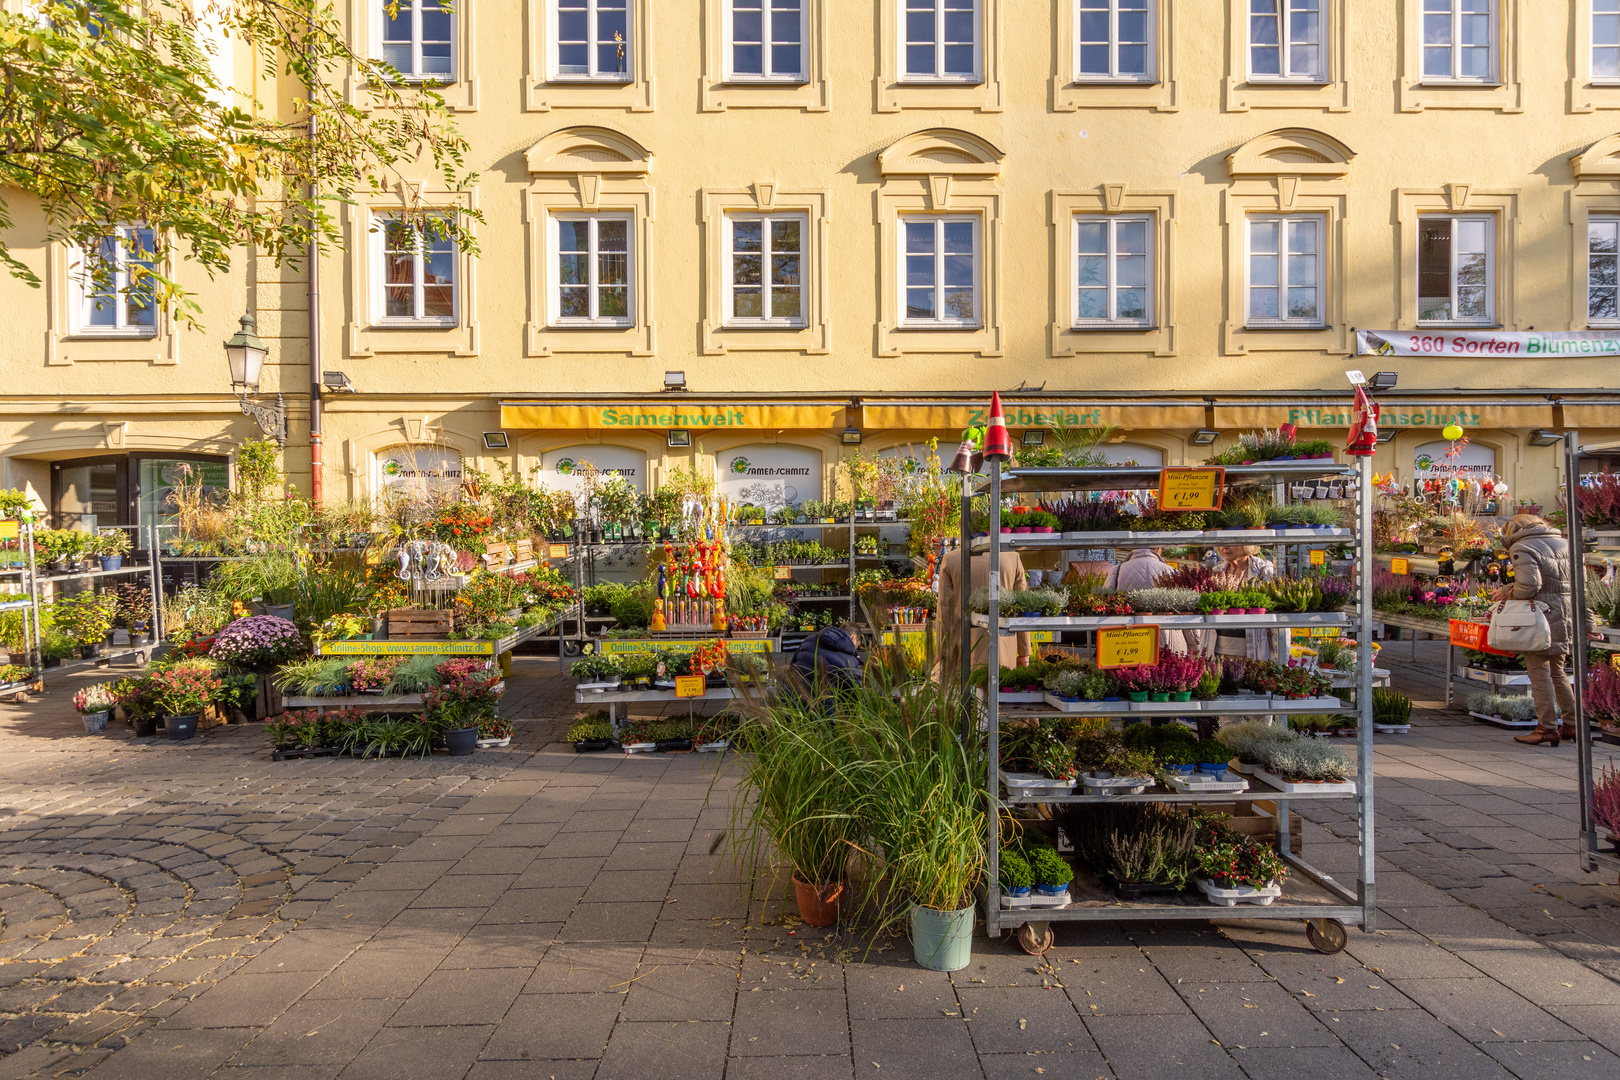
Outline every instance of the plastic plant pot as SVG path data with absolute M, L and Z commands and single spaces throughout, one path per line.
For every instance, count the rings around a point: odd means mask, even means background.
M 164 727 L 169 741 L 181 741 L 192 738 L 195 734 L 199 717 L 197 713 L 187 715 L 168 715 L 163 718 Z
M 444 732 L 445 740 L 450 756 L 467 756 L 473 754 L 476 748 L 478 737 L 478 730 L 476 726 L 457 729 L 449 729 Z
M 100 567 L 102 571 L 112 571 L 121 569 L 122 563 L 122 555 L 115 555 L 113 556 L 103 556 L 99 557 Z
M 1145 702 L 1149 700 L 1148 692 L 1142 691 L 1127 692 L 1128 699 L 1133 702 Z
M 110 710 L 104 710 L 99 712 L 82 714 L 82 720 L 87 734 L 96 734 L 104 731 L 110 714 Z
M 1191 700 L 1191 691 L 1181 691 L 1177 692 L 1172 692 L 1169 697 L 1169 700 L 1179 702 L 1186 702 Z
M 1227 761 L 1217 763 L 1199 763 L 1197 766 L 1197 771 L 1202 774 L 1211 775 L 1220 775 L 1227 771 L 1228 765 Z
M 1191 775 L 1197 767 L 1193 764 L 1170 764 L 1165 766 L 1166 771 L 1183 776 Z
M 1159 702 L 1161 703 L 1171 701 L 1170 694 L 1161 692 L 1162 693 L 1154 693 L 1150 694 L 1148 700 L 1154 702 Z
M 946 911 L 918 905 L 911 910 L 911 938 L 917 963 L 930 970 L 953 971 L 966 968 L 970 962 L 974 919 L 976 908 L 971 905 L 958 911 Z

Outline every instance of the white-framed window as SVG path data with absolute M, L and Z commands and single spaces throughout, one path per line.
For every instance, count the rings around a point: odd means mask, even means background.
M 106 336 L 148 337 L 156 334 L 156 313 L 151 283 L 143 279 L 143 271 L 150 271 L 157 262 L 154 232 L 149 226 L 121 225 L 111 229 L 90 253 L 81 253 L 76 260 L 79 264 L 72 278 L 76 295 L 74 332 L 85 335 Z M 103 280 L 96 281 L 99 270 Z
M 733 81 L 805 82 L 805 7 L 809 0 L 724 0 L 727 59 L 726 78 Z
M 441 219 L 432 217 L 410 218 L 394 215 L 378 215 L 370 234 L 374 272 L 374 322 L 380 325 L 407 325 L 431 327 L 452 327 L 457 325 L 457 245 L 440 224 Z
M 1251 79 L 1278 80 L 1321 81 L 1325 78 L 1324 23 L 1323 0 L 1249 0 L 1249 75 Z
M 981 17 L 979 0 L 894 0 L 902 5 L 903 26 L 901 71 L 903 80 L 923 81 L 979 82 L 981 67 Z
M 376 24 L 379 28 L 381 58 L 408 80 L 449 82 L 454 80 L 454 41 L 456 29 L 456 14 L 439 0 L 397 0 L 397 14 L 389 15 L 390 0 L 371 0 L 379 5 Z
M 634 45 L 630 35 L 632 0 L 547 0 L 551 8 L 553 77 L 560 80 L 591 80 L 627 82 L 632 79 L 631 49 Z
M 1418 226 L 1418 319 L 1420 323 L 1470 324 L 1488 325 L 1494 322 L 1494 219 L 1490 216 L 1437 216 L 1421 216 Z
M 1325 220 L 1321 215 L 1251 215 L 1246 222 L 1247 244 L 1247 327 L 1319 327 L 1323 325 L 1323 287 Z
M 1462 81 L 1491 83 L 1496 81 L 1496 0 L 1422 0 L 1423 80 L 1428 81 Z
M 778 215 L 728 214 L 724 224 L 727 252 L 725 313 L 727 326 L 805 326 L 805 242 L 809 224 L 804 214 Z
M 910 326 L 977 327 L 981 321 L 980 222 L 976 216 L 905 215 L 901 218 L 900 259 L 902 268 L 901 325 Z
M 558 325 L 625 327 L 634 325 L 631 288 L 632 215 L 621 213 L 556 214 L 551 220 L 551 258 L 555 273 L 551 302 L 553 322 Z
M 1594 82 L 1620 82 L 1620 0 L 1592 0 L 1591 55 L 1591 77 Z
M 1076 327 L 1101 326 L 1147 327 L 1153 325 L 1152 282 L 1152 217 L 1148 215 L 1107 215 L 1083 214 L 1074 217 L 1075 271 L 1076 293 L 1073 319 Z
M 1115 81 L 1149 83 L 1155 81 L 1155 0 L 1078 0 L 1076 81 Z
M 1587 258 L 1588 262 L 1588 323 L 1596 325 L 1620 325 L 1620 217 L 1613 216 L 1601 217 L 1594 215 L 1588 218 Z

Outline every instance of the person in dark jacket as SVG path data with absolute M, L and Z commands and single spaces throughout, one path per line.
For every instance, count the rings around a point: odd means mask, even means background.
M 858 654 L 858 632 L 850 623 L 824 628 L 805 639 L 795 652 L 791 665 L 818 696 L 829 696 L 839 690 L 860 686 L 862 681 L 862 664 Z
M 1493 599 L 1537 600 L 1547 605 L 1545 613 L 1552 635 L 1548 650 L 1522 654 L 1537 712 L 1538 730 L 1515 738 L 1520 743 L 1557 747 L 1562 739 L 1575 739 L 1574 715 L 1575 703 L 1573 686 L 1565 670 L 1565 659 L 1587 636 L 1587 620 L 1575 617 L 1570 582 L 1570 554 L 1567 540 L 1544 519 L 1523 513 L 1512 518 L 1503 526 L 1502 537 L 1513 566 L 1515 580 L 1494 592 Z

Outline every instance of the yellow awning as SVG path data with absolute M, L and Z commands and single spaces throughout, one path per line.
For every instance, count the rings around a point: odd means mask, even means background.
M 1112 405 L 1078 401 L 1054 401 L 1022 402 L 1002 398 L 1005 423 L 1012 428 L 1073 428 L 1117 427 L 1134 429 L 1153 428 L 1201 427 L 1205 416 L 1202 405 L 1146 404 Z M 863 405 L 861 426 L 868 431 L 900 429 L 939 432 L 954 432 L 988 423 L 989 399 L 979 403 L 899 402 Z
M 501 426 L 508 430 L 580 429 L 614 431 L 685 429 L 700 433 L 705 430 L 772 430 L 779 429 L 842 430 L 846 424 L 846 405 L 843 401 L 794 404 L 737 404 L 694 400 L 672 395 L 643 401 L 619 401 L 604 403 L 551 403 L 501 402 Z
M 1579 428 L 1620 428 L 1620 404 L 1612 405 L 1576 405 L 1566 404 L 1563 408 L 1564 423 L 1566 427 Z
M 1467 402 L 1415 402 L 1387 400 L 1382 402 L 1380 426 L 1384 428 L 1441 428 L 1454 424 L 1465 429 L 1546 427 L 1552 423 L 1552 405 L 1528 406 L 1473 405 Z M 1292 424 L 1299 428 L 1349 428 L 1353 417 L 1353 403 L 1348 398 L 1312 404 L 1294 403 L 1271 405 L 1215 405 L 1215 426 L 1222 430 L 1244 430 Z

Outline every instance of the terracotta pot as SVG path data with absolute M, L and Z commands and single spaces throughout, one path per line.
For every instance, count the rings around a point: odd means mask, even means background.
M 795 874 L 793 878 L 796 899 L 801 919 L 810 927 L 826 927 L 834 924 L 838 918 L 838 901 L 844 889 L 843 882 L 836 882 L 819 888 L 802 880 Z

